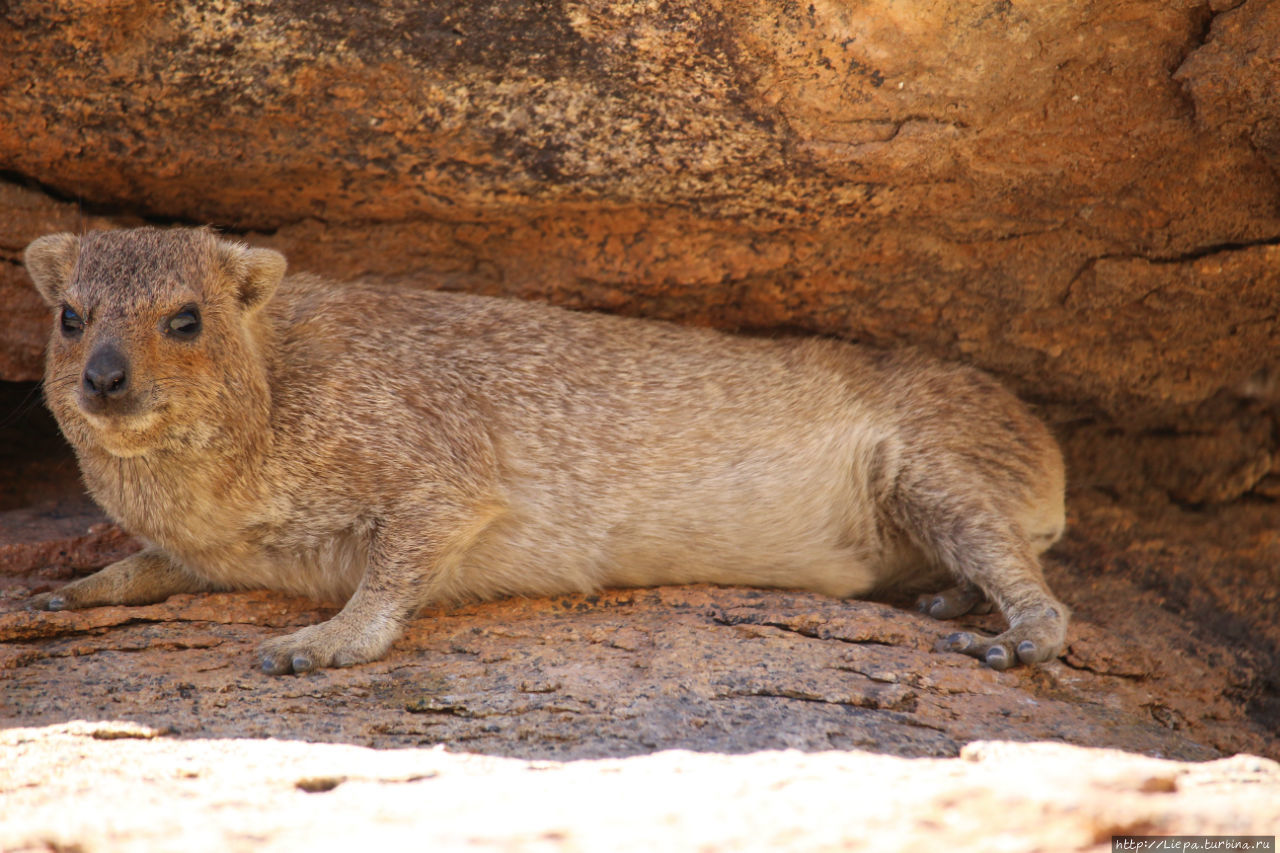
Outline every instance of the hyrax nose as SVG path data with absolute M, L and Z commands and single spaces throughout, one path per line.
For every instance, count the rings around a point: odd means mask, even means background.
M 127 360 L 115 345 L 103 345 L 93 352 L 85 368 L 82 381 L 85 391 L 92 395 L 104 398 L 118 397 L 128 389 L 129 380 Z

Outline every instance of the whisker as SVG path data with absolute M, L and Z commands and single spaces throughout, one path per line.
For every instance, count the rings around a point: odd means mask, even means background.
M 0 419 L 0 428 L 6 428 L 16 423 L 40 405 L 40 386 L 36 385 L 30 390 L 9 414 Z

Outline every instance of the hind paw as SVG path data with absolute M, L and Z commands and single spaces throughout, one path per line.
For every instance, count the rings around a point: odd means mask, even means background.
M 953 633 L 940 642 L 943 649 L 962 653 L 981 660 L 993 669 L 1004 670 L 1016 665 L 1042 663 L 1056 658 L 1062 651 L 1065 644 L 1066 616 L 1061 608 L 1048 608 L 1038 618 L 1021 623 L 994 637 L 966 631 Z
M 980 589 L 972 584 L 962 584 L 936 593 L 922 595 L 917 599 L 916 606 L 919 611 L 937 619 L 953 619 L 971 612 L 976 613 L 990 612 L 992 606 Z

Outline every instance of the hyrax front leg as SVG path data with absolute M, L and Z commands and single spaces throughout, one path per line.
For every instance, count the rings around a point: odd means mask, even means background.
M 213 589 L 213 585 L 194 574 L 159 549 L 148 548 L 104 568 L 94 574 L 66 585 L 57 590 L 32 597 L 27 603 L 27 609 L 55 611 L 80 609 L 110 605 L 142 605 L 160 602 L 175 594 L 200 592 Z
M 380 659 L 402 632 L 404 626 L 428 596 L 430 581 L 454 563 L 481 532 L 487 519 L 470 514 L 441 512 L 439 503 L 429 502 L 435 510 L 430 518 L 399 519 L 395 524 L 384 524 L 375 535 L 366 571 L 356 591 L 339 613 L 330 620 L 263 643 L 260 647 L 261 669 L 268 674 L 306 673 L 318 668 L 349 666 Z
M 416 597 L 407 589 L 399 589 L 385 582 L 396 574 L 395 564 L 376 567 L 371 565 L 359 587 L 340 612 L 328 621 L 307 627 L 288 635 L 265 641 L 260 647 L 261 670 L 270 675 L 308 672 L 318 668 L 350 666 L 379 659 L 402 632 L 404 624 L 416 609 Z

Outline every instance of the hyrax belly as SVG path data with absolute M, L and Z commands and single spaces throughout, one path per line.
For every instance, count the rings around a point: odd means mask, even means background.
M 505 513 L 478 539 L 457 572 L 456 584 L 476 597 L 683 583 L 736 584 L 811 590 L 842 597 L 866 594 L 896 565 L 866 472 L 856 472 L 840 446 L 820 446 L 819 436 L 797 436 L 795 447 L 764 449 L 744 444 L 726 455 L 724 443 L 681 466 L 617 458 L 600 472 L 552 489 L 536 480 L 507 483 Z

